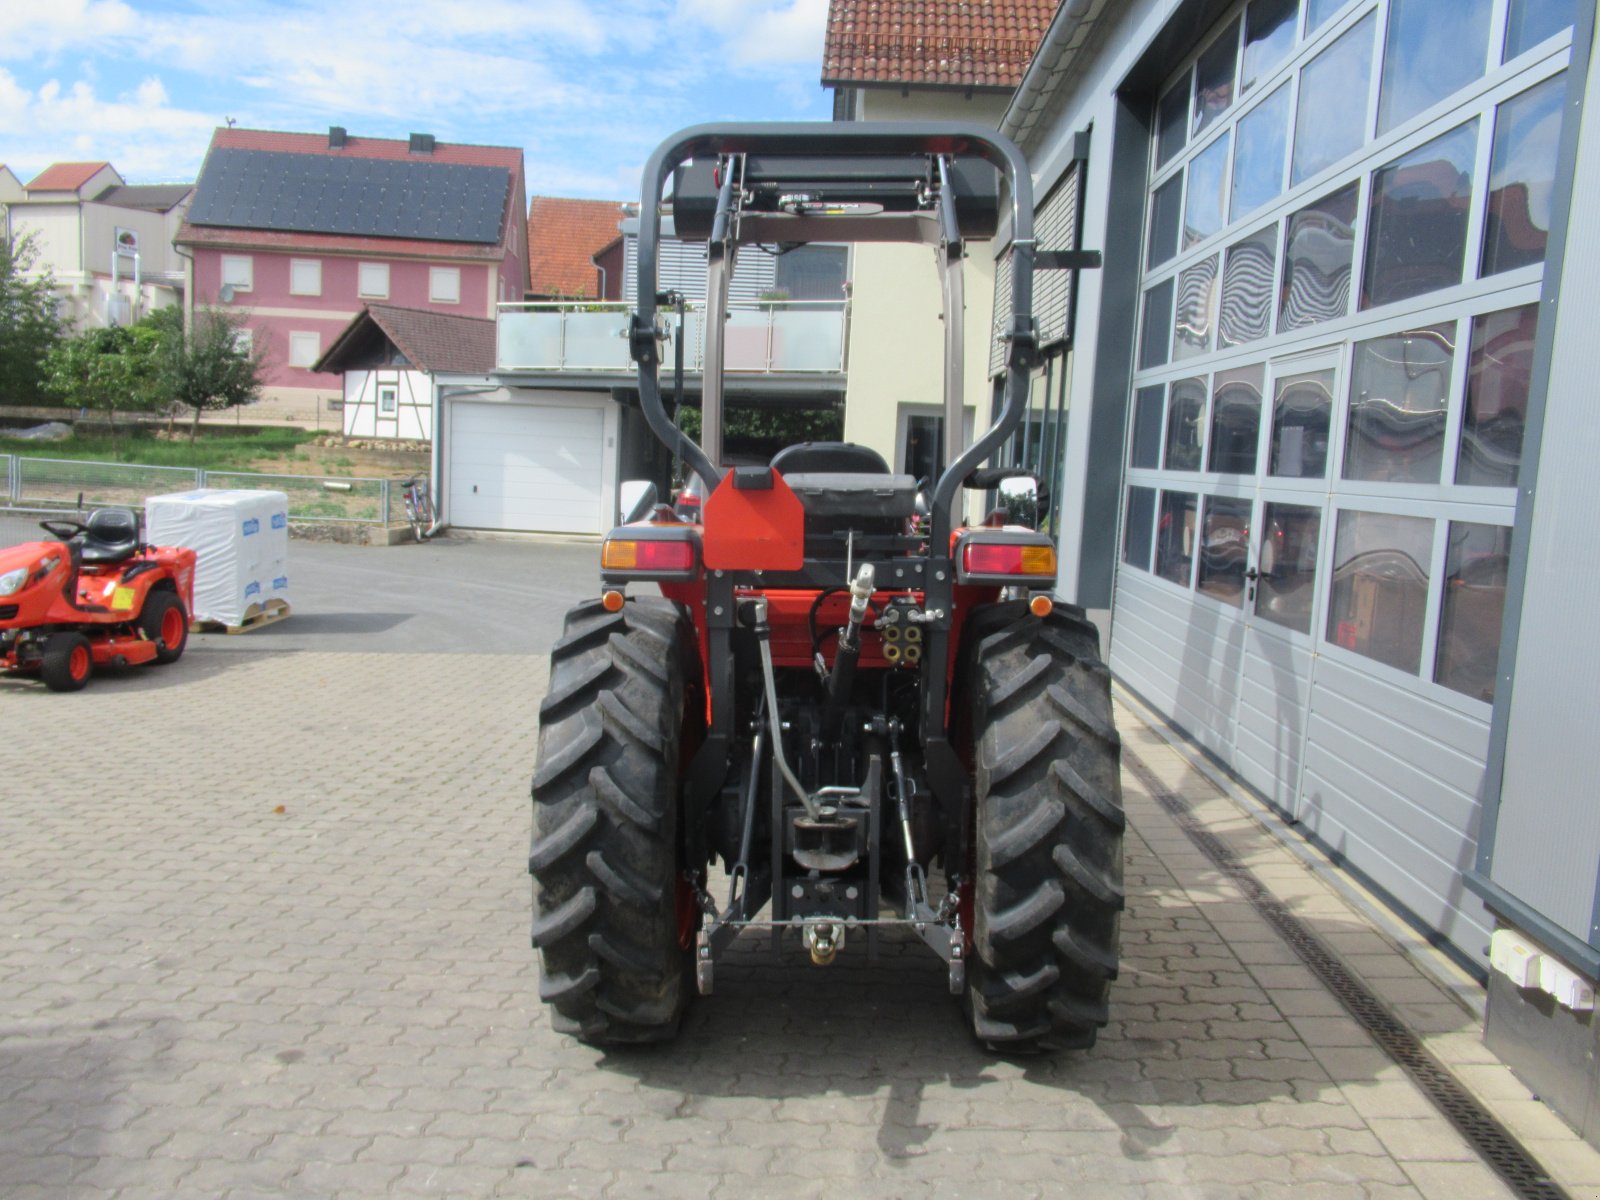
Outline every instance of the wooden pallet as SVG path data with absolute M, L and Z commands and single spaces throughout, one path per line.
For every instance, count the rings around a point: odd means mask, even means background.
M 191 622 L 190 632 L 221 632 L 231 635 L 245 633 L 285 619 L 291 614 L 290 606 L 286 600 L 274 599 L 248 606 L 242 621 L 239 625 L 230 625 L 217 620 L 197 619 Z

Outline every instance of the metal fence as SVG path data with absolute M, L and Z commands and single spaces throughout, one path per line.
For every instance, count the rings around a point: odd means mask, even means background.
M 206 488 L 276 490 L 286 493 L 291 521 L 389 524 L 390 515 L 390 488 L 388 479 L 268 474 L 0 455 L 0 503 L 20 511 L 48 512 L 114 505 L 142 509 L 146 496 Z

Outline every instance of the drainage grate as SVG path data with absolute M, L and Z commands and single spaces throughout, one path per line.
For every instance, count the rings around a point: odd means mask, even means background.
M 1394 1062 L 1402 1068 L 1485 1161 L 1518 1196 L 1532 1200 L 1567 1200 L 1567 1194 L 1512 1135 L 1423 1045 L 1284 903 L 1273 896 L 1222 840 L 1202 826 L 1183 799 L 1167 790 L 1147 767 L 1124 745 L 1123 764 L 1175 820 L 1200 851 L 1239 887 L 1251 906 L 1262 915 Z

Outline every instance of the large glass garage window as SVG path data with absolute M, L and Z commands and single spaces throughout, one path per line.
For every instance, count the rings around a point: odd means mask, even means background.
M 1138 330 L 1121 550 L 1127 580 L 1168 593 L 1180 588 L 1222 632 L 1233 619 L 1461 709 L 1492 697 L 1504 565 L 1520 481 L 1523 435 L 1566 92 L 1573 0 L 1235 0 L 1153 92 Z

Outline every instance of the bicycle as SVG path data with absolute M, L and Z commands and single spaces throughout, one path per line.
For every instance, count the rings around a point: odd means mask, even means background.
M 411 526 L 416 542 L 422 542 L 434 533 L 435 517 L 427 476 L 414 475 L 401 481 L 405 509 L 408 522 Z

